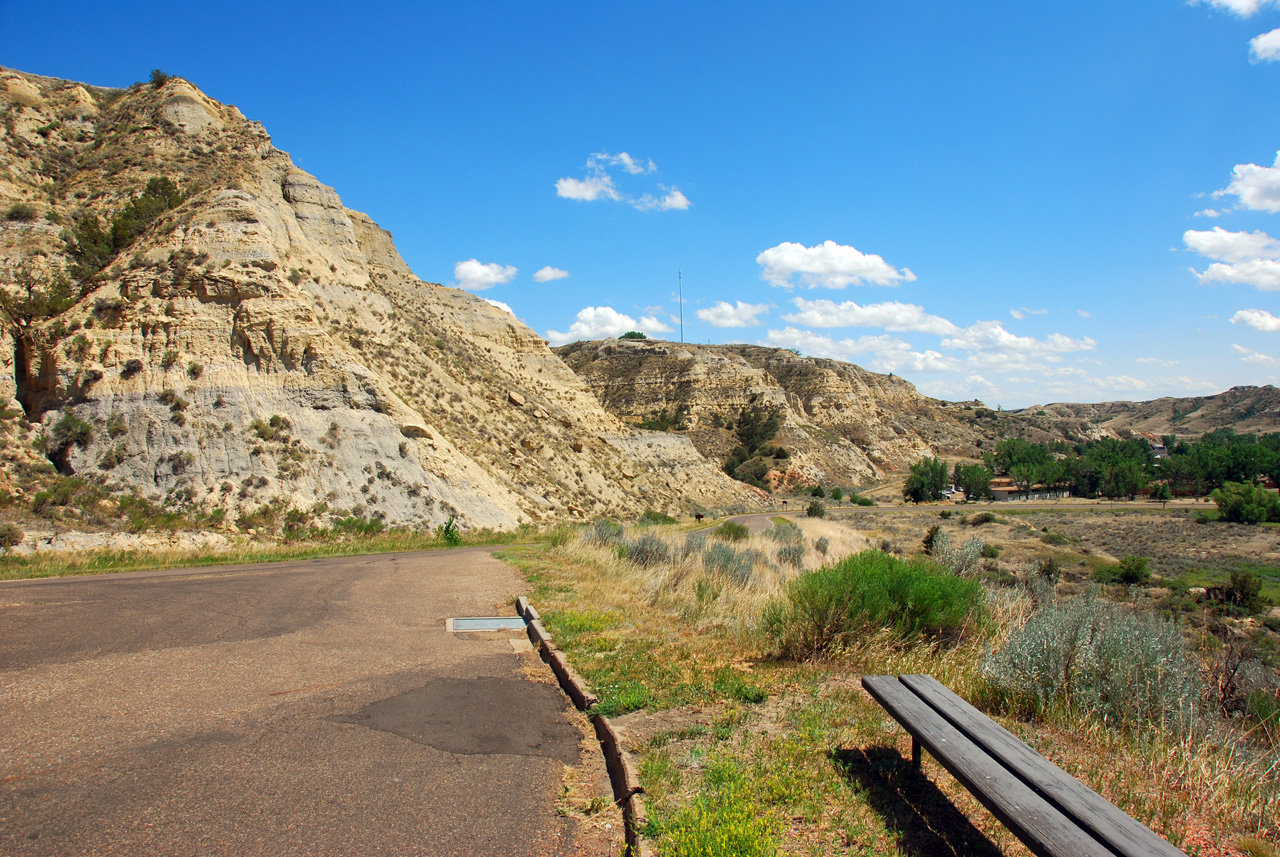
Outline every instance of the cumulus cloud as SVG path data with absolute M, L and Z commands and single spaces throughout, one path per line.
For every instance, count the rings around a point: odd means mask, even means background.
M 651 159 L 636 158 L 625 152 L 615 154 L 600 152 L 589 155 L 586 166 L 587 176 L 581 179 L 568 177 L 558 179 L 555 186 L 558 197 L 588 202 L 602 199 L 624 202 L 641 211 L 687 210 L 692 203 L 679 189 L 658 184 L 659 190 L 665 192 L 658 196 L 647 192 L 637 197 L 620 189 L 611 170 L 633 176 L 643 175 L 657 171 L 657 164 Z
M 1010 310 L 1010 315 L 1017 320 L 1023 320 L 1029 315 L 1048 315 L 1049 309 L 1032 309 L 1024 306 L 1020 308 Z
M 533 274 L 533 279 L 540 283 L 544 283 L 555 280 L 568 278 L 571 274 L 567 271 L 550 266 L 545 266 Z
M 648 193 L 633 202 L 634 207 L 640 210 L 657 210 L 661 211 L 674 210 L 687 210 L 691 204 L 687 197 L 678 189 L 670 188 L 660 185 L 661 189 L 667 191 L 661 198 L 656 198 Z
M 1262 290 L 1269 291 L 1280 290 L 1280 260 L 1254 260 L 1237 264 L 1213 263 L 1202 273 L 1195 272 L 1201 283 L 1216 282 L 1250 285 Z
M 942 340 L 943 347 L 979 352 L 1016 353 L 1045 358 L 1076 351 L 1092 351 L 1097 343 L 1091 338 L 1075 339 L 1056 332 L 1042 340 L 1014 334 L 1008 331 L 998 321 L 981 321 Z
M 1280 5 L 1276 0 L 1193 0 L 1193 5 L 1209 5 L 1217 9 L 1228 11 L 1242 18 L 1249 18 L 1268 5 Z
M 1214 196 L 1218 198 L 1229 195 L 1237 196 L 1239 207 L 1251 210 L 1259 210 L 1274 213 L 1280 212 L 1280 152 L 1277 152 L 1276 163 L 1271 167 L 1264 167 L 1254 164 L 1237 164 L 1233 169 L 1233 178 L 1227 188 L 1215 192 Z
M 518 271 L 517 267 L 495 263 L 482 263 L 473 258 L 455 263 L 455 278 L 460 288 L 472 291 L 480 291 L 508 282 L 514 278 Z
M 1275 61 L 1280 59 L 1280 27 L 1253 38 L 1250 42 L 1250 61 L 1254 63 Z
M 1252 365 L 1274 365 L 1280 362 L 1276 358 L 1234 343 L 1231 346 L 1232 351 L 1241 356 L 1241 362 Z
M 929 314 L 920 306 L 895 301 L 864 305 L 850 301 L 839 303 L 826 299 L 808 300 L 799 297 L 792 300 L 799 311 L 782 316 L 786 321 L 811 327 L 880 327 L 890 331 L 905 332 L 911 331 L 943 335 L 955 334 L 960 328 L 945 318 Z
M 1184 234 L 1184 242 L 1188 248 L 1208 258 L 1223 262 L 1234 263 L 1263 259 L 1273 259 L 1280 258 L 1280 241 L 1259 230 L 1252 232 L 1233 232 L 1225 230 L 1221 227 L 1215 227 L 1209 231 L 1187 230 Z
M 1206 217 L 1214 220 L 1226 212 L 1219 210 L 1210 208 L 1208 209 L 1203 209 L 1195 212 L 1194 217 Z
M 1237 312 L 1230 320 L 1232 324 L 1244 324 L 1255 329 L 1266 332 L 1275 332 L 1280 331 L 1280 318 L 1267 311 L 1259 309 L 1245 309 Z
M 738 300 L 735 305 L 724 301 L 719 301 L 712 307 L 697 310 L 696 314 L 697 318 L 718 328 L 739 328 L 755 326 L 759 324 L 758 316 L 766 312 L 769 308 L 768 304 L 751 304 Z
M 661 333 L 670 332 L 671 328 L 652 316 L 644 316 L 638 321 L 627 315 L 618 312 L 611 307 L 586 307 L 578 312 L 574 321 L 567 332 L 547 330 L 547 338 L 554 346 L 577 340 L 592 340 L 619 336 L 634 329 L 649 333 Z
M 794 285 L 792 278 L 798 274 L 799 282 L 811 288 L 822 287 L 837 289 L 867 283 L 884 286 L 895 286 L 901 281 L 916 281 L 916 275 L 907 268 L 898 270 L 877 254 L 864 254 L 853 247 L 829 240 L 820 245 L 809 247 L 793 242 L 784 242 L 760 253 L 755 260 L 762 267 L 761 278 L 775 286 L 789 288 Z
M 870 355 L 869 367 L 876 371 L 899 373 L 905 371 L 922 373 L 956 371 L 963 367 L 960 361 L 931 350 L 914 351 L 909 343 L 887 335 L 837 339 L 805 330 L 788 327 L 782 330 L 769 330 L 763 344 L 785 348 L 794 348 L 807 355 L 850 361 L 863 355 Z
M 611 177 L 607 175 L 598 175 L 585 178 L 581 180 L 569 177 L 559 179 L 556 183 L 556 192 L 559 197 L 581 201 L 592 201 L 603 198 L 617 201 L 622 198 Z
M 486 298 L 484 300 L 491 305 L 508 313 L 514 315 L 515 314 L 511 307 L 504 302 L 492 299 Z

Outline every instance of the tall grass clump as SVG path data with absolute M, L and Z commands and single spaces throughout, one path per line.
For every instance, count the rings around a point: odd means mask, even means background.
M 750 582 L 757 562 L 763 558 L 759 551 L 747 548 L 737 549 L 730 545 L 722 543 L 711 544 L 703 555 L 703 566 L 706 571 L 723 574 L 741 586 Z
M 605 546 L 617 545 L 624 541 L 625 531 L 622 525 L 603 519 L 597 519 L 584 536 L 584 540 L 590 544 Z
M 647 568 L 671 562 L 672 556 L 672 549 L 665 541 L 651 533 L 643 533 L 635 541 L 624 541 L 619 546 L 619 554 L 630 561 L 643 567 Z
M 724 541 L 739 542 L 746 540 L 749 534 L 748 526 L 742 524 L 730 521 L 726 521 L 717 527 L 712 533 L 715 537 Z
M 1205 686 L 1197 663 L 1177 625 L 1149 611 L 1135 610 L 1100 600 L 1095 589 L 1085 595 L 1061 603 L 1045 599 L 1024 625 L 1010 634 L 1002 647 L 985 658 L 981 673 L 997 704 L 1026 715 L 1042 716 L 1054 712 L 1090 715 L 1125 730 L 1157 725 L 1181 735 L 1191 734 L 1201 723 Z
M 859 634 L 887 628 L 904 641 L 922 637 L 943 638 L 958 637 L 969 623 L 981 617 L 985 592 L 977 581 L 961 578 L 926 561 L 907 562 L 870 549 L 831 565 L 800 575 L 788 584 L 781 595 L 766 605 L 761 622 L 767 636 L 784 656 L 802 658 L 829 650 L 845 649 Z
M 803 531 L 798 525 L 791 521 L 783 519 L 775 521 L 774 525 L 768 532 L 769 537 L 780 544 L 787 545 L 802 544 L 805 538 Z
M 705 534 L 701 532 L 691 532 L 686 535 L 685 542 L 681 552 L 681 558 L 701 554 L 706 550 L 707 544 L 707 540 Z

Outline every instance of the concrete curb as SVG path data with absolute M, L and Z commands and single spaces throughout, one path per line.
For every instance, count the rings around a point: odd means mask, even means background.
M 624 821 L 624 832 L 629 854 L 633 857 L 649 857 L 654 854 L 652 848 L 640 839 L 639 831 L 643 828 L 647 820 L 641 795 L 643 791 L 630 756 L 622 746 L 612 725 L 604 715 L 592 714 L 590 719 L 603 753 L 616 805 L 622 809 Z M 586 712 L 599 701 L 586 682 L 569 664 L 563 651 L 556 647 L 541 621 L 540 616 L 525 597 L 521 595 L 515 603 L 518 614 L 525 619 L 528 635 L 532 643 L 538 647 L 541 657 L 551 668 L 563 690 L 578 710 Z

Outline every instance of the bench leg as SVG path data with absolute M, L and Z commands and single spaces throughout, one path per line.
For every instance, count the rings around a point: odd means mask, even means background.
M 922 745 L 914 736 L 912 739 L 912 766 L 918 770 L 921 768 L 922 754 Z

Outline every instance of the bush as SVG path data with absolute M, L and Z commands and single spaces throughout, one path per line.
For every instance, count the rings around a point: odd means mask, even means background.
M 1224 601 L 1239 606 L 1251 614 L 1259 612 L 1266 603 L 1260 596 L 1263 581 L 1260 576 L 1248 570 L 1232 570 L 1229 575 L 1229 581 L 1224 590 Z
M 933 554 L 935 547 L 940 539 L 945 539 L 949 545 L 949 539 L 943 531 L 940 526 L 935 524 L 930 526 L 922 540 L 922 545 L 926 553 Z
M 160 69 L 156 68 L 150 72 L 150 82 L 154 89 L 158 89 L 162 88 L 173 77 Z
M 830 492 L 830 496 L 834 501 L 839 502 L 844 499 L 844 494 L 842 489 L 838 487 L 833 487 Z
M 821 555 L 825 557 L 828 553 L 830 545 L 830 540 L 826 537 L 821 537 L 815 541 L 814 546 L 815 550 Z
M 33 204 L 20 202 L 12 205 L 5 212 L 4 219 L 8 221 L 21 222 L 32 222 L 38 219 L 39 214 L 38 210 Z
M 686 535 L 684 546 L 682 550 L 682 558 L 696 554 L 700 554 L 706 549 L 707 541 L 705 533 L 701 532 L 693 532 Z
M 1130 555 L 1125 555 L 1117 565 L 1104 567 L 1097 570 L 1092 575 L 1093 579 L 1103 583 L 1130 585 L 1136 585 L 1148 582 L 1152 576 L 1148 566 L 1149 560 L 1145 557 Z
M 813 497 L 821 499 L 826 496 L 825 492 L 821 485 L 817 485 L 812 488 L 809 493 Z
M 451 547 L 456 547 L 462 545 L 463 539 L 454 517 L 450 516 L 445 522 L 437 526 L 435 533 L 438 539 Z
M 1199 667 L 1177 625 L 1162 620 L 1152 612 L 1132 610 L 1098 599 L 1096 591 L 1064 603 L 1043 602 L 1025 625 L 1011 634 L 1004 646 L 984 659 L 982 675 L 996 698 L 1018 713 L 1037 717 L 1053 710 L 1087 713 L 1123 729 L 1155 724 L 1184 735 L 1198 723 L 1205 689 Z
M 92 426 L 87 422 L 78 418 L 74 410 L 69 407 L 52 426 L 49 433 L 50 449 L 54 451 L 59 451 L 73 444 L 85 448 L 92 439 Z
M 331 524 L 330 529 L 333 534 L 366 535 L 372 535 L 382 532 L 384 528 L 384 521 L 379 518 L 366 518 L 358 516 L 350 516 L 336 520 Z
M 930 555 L 934 562 L 957 575 L 967 575 L 978 571 L 984 547 L 982 540 L 974 535 L 958 549 L 954 548 L 949 537 L 945 532 L 939 531 L 932 541 Z
M 833 565 L 802 574 L 788 585 L 783 594 L 766 605 L 762 620 L 765 634 L 785 657 L 806 657 L 826 650 L 843 648 L 864 633 L 887 627 L 904 641 L 923 636 L 938 638 L 955 637 L 982 612 L 984 590 L 978 581 L 959 578 L 926 561 L 906 562 L 877 551 L 864 551 Z
M 677 519 L 664 513 L 653 510 L 647 510 L 640 516 L 639 523 L 657 524 L 664 525 L 674 524 L 678 523 Z
M 1226 482 L 1220 489 L 1214 490 L 1210 496 L 1217 504 L 1220 517 L 1231 523 L 1257 524 L 1265 521 L 1274 522 L 1280 521 L 1280 497 L 1259 486 L 1247 483 Z
M 664 541 L 652 533 L 644 533 L 633 542 L 625 543 L 626 553 L 626 559 L 645 568 L 670 562 L 672 557 L 671 547 Z
M 777 552 L 777 558 L 780 564 L 789 564 L 797 568 L 802 567 L 805 553 L 805 548 L 803 544 L 789 544 L 779 548 Z
M 806 516 L 813 518 L 823 518 L 826 514 L 826 507 L 820 500 L 814 499 L 809 504 L 806 510 Z
M 1002 550 L 1000 546 L 993 544 L 984 544 L 981 553 L 982 558 L 994 559 L 999 557 Z
M 972 515 L 962 522 L 971 526 L 979 526 L 998 521 L 996 514 L 987 511 Z
M 25 536 L 24 532 L 14 524 L 10 523 L 0 524 L 0 547 L 7 549 L 15 546 L 21 543 Z
M 713 532 L 714 536 L 724 541 L 735 542 L 739 542 L 744 540 L 749 536 L 749 531 L 746 525 L 730 521 L 726 521 L 717 527 Z
M 874 500 L 863 496 L 854 492 L 850 492 L 848 499 L 853 504 L 862 507 L 872 507 L 876 505 Z
M 759 552 L 751 549 L 738 550 L 727 544 L 718 543 L 710 546 L 703 555 L 703 567 L 710 572 L 717 572 L 725 575 L 741 586 L 750 582 L 756 563 L 763 558 Z
M 603 519 L 599 519 L 594 522 L 592 527 L 584 536 L 584 540 L 590 544 L 605 546 L 620 544 L 624 539 L 624 528 L 619 524 Z

